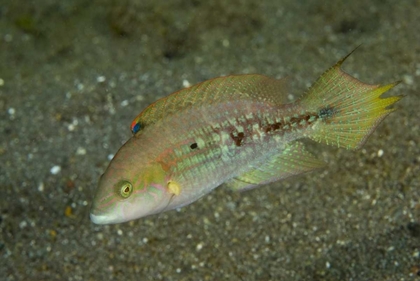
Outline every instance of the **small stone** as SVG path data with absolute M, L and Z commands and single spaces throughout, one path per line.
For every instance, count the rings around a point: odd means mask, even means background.
M 74 124 L 69 124 L 67 128 L 68 128 L 69 131 L 74 131 L 76 127 L 77 126 L 72 125 Z
M 57 234 L 58 233 L 54 230 L 49 230 L 49 235 L 50 233 L 51 238 L 56 238 Z
M 26 227 L 27 226 L 27 222 L 26 221 L 22 221 L 19 223 L 19 227 L 22 229 Z
M 203 247 L 203 243 L 199 242 L 201 243 L 197 244 L 196 249 L 198 251 L 200 251 Z
M 42 182 L 40 182 L 38 186 L 38 191 L 43 192 L 44 190 L 44 183 Z
M 97 80 L 98 83 L 102 83 L 106 81 L 106 77 L 104 76 L 98 76 L 96 80 Z
M 183 85 L 183 87 L 187 88 L 191 86 L 190 82 L 188 80 L 184 79 L 182 83 Z
M 61 170 L 61 167 L 57 165 L 53 166 L 50 170 L 50 173 L 54 175 L 58 174 Z
M 4 85 L 4 81 L 1 77 L 0 79 L 0 86 L 3 86 Z
M 381 148 L 379 151 L 378 149 L 377 155 L 378 157 L 382 157 L 384 153 L 384 152 Z
M 15 110 L 14 108 L 9 108 L 8 111 L 9 116 L 10 115 L 14 115 L 16 111 Z
M 413 85 L 414 81 L 413 77 L 410 75 L 403 75 L 402 80 L 403 78 L 404 83 L 408 85 Z
M 66 217 L 72 218 L 75 217 L 73 213 L 73 210 L 71 206 L 66 206 L 64 213 Z
M 86 153 L 86 149 L 82 147 L 78 147 L 76 153 L 78 155 L 85 155 Z
M 129 101 L 127 100 L 123 100 L 120 105 L 123 107 L 127 106 L 128 104 L 129 106 Z

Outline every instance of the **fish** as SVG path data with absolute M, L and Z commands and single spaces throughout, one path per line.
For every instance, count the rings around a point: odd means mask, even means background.
M 384 85 L 364 83 L 342 70 L 342 65 L 351 52 L 322 74 L 306 92 L 294 102 L 288 101 L 287 79 L 276 79 L 257 74 L 230 75 L 211 79 L 173 93 L 146 107 L 131 123 L 132 137 L 120 148 L 99 180 L 90 213 L 90 220 L 96 224 L 117 224 L 179 208 L 191 204 L 221 185 L 236 191 L 243 191 L 321 168 L 326 165 L 306 149 L 301 139 L 310 139 L 323 144 L 349 149 L 359 149 L 378 125 L 386 116 L 395 110 L 393 106 L 402 96 L 381 97 L 384 93 L 396 86 L 400 81 Z

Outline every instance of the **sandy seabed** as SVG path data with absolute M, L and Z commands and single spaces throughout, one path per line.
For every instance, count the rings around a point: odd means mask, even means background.
M 335 280 L 420 280 L 420 89 L 418 81 L 420 76 L 420 1 L 251 1 L 245 0 L 215 1 L 63 1 L 43 0 L 39 1 L 8 1 L 0 5 L 0 190 L 0 274 L 2 280 Z M 343 69 L 367 83 L 386 83 L 403 80 L 390 94 L 406 96 L 396 106 L 397 110 L 383 121 L 360 151 L 348 151 L 308 142 L 310 151 L 328 163 L 326 169 L 239 194 L 221 187 L 188 207 L 128 223 L 108 226 L 93 225 L 88 218 L 89 208 L 98 179 L 112 156 L 131 135 L 129 127 L 133 118 L 150 103 L 186 85 L 227 74 L 257 73 L 279 78 L 291 75 L 291 99 L 296 98 L 325 70 L 361 43 L 361 47 L 346 61 Z

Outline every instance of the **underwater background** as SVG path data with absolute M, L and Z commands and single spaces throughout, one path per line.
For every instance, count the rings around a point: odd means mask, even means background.
M 112 0 L 36 1 L 0 0 L 0 280 L 364 280 L 420 280 L 420 83 L 420 0 L 387 1 L 300 1 L 198 0 L 146 1 Z M 89 219 L 89 208 L 99 177 L 121 145 L 131 136 L 130 125 L 133 118 L 152 102 L 189 84 L 228 74 L 258 73 L 278 78 L 291 76 L 291 100 L 298 98 L 320 74 L 361 43 L 361 47 L 342 65 L 344 70 L 367 83 L 390 83 L 397 80 L 403 80 L 390 94 L 406 95 L 396 106 L 397 110 L 381 123 L 360 151 L 349 151 L 308 142 L 310 151 L 328 164 L 325 169 L 241 193 L 236 193 L 221 187 L 188 207 L 123 224 L 103 226 L 93 224 Z

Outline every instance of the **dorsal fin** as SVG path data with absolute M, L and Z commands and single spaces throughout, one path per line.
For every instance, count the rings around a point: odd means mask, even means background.
M 247 74 L 245 75 L 234 75 L 223 77 L 214 78 L 194 85 L 171 94 L 169 96 L 162 98 L 150 105 L 134 119 L 131 125 L 131 129 L 134 134 L 146 126 L 152 124 L 161 119 L 174 113 L 191 107 L 212 104 L 229 100 L 247 100 L 258 101 L 275 105 L 282 104 L 287 102 L 287 79 L 276 79 L 261 75 L 253 74 Z

